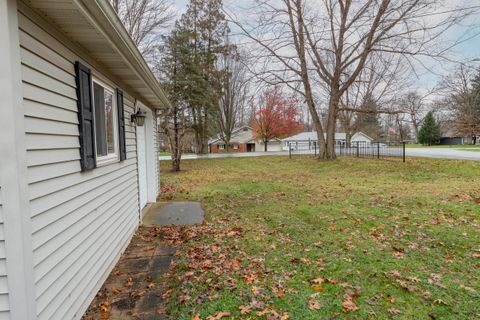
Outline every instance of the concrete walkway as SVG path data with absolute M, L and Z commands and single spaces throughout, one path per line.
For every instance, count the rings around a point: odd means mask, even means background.
M 188 225 L 201 224 L 204 219 L 204 212 L 199 203 L 197 202 L 168 202 L 164 203 L 158 202 L 160 203 L 153 204 L 146 214 L 143 221 L 143 225 L 148 227 L 172 225 Z
M 406 157 L 422 157 L 431 158 L 450 159 L 469 160 L 480 161 L 480 152 L 459 150 L 446 148 L 406 148 Z M 182 160 L 205 159 L 228 158 L 256 157 L 265 156 L 288 156 L 288 151 L 280 151 L 278 152 L 259 152 L 237 153 L 208 154 L 204 155 L 193 155 L 191 154 L 182 156 Z M 160 156 L 159 161 L 167 161 L 171 160 L 171 156 Z

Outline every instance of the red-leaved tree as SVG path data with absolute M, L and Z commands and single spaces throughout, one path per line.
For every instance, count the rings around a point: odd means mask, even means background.
M 274 139 L 281 139 L 298 133 L 301 129 L 302 125 L 298 118 L 299 112 L 298 101 L 294 98 L 285 98 L 279 87 L 274 87 L 266 92 L 256 112 L 253 121 L 254 135 L 256 140 L 261 140 L 264 145 L 264 151 L 267 151 L 268 142 Z

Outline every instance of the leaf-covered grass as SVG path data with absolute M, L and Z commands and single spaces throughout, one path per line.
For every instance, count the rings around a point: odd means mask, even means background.
M 195 235 L 182 246 L 177 267 L 170 281 L 172 291 L 167 307 L 173 319 L 190 319 L 195 316 L 205 319 L 220 312 L 228 312 L 233 319 L 472 319 L 480 317 L 480 162 L 411 159 L 406 163 L 356 159 L 342 159 L 331 162 L 319 162 L 309 158 L 261 157 L 236 159 L 212 159 L 184 161 L 182 173 L 168 173 L 168 163 L 162 163 L 162 183 L 170 192 L 164 198 L 200 201 L 206 212 L 207 225 L 190 230 Z

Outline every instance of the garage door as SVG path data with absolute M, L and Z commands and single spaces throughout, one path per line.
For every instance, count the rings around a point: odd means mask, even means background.
M 145 125 L 141 127 L 137 126 L 137 153 L 139 185 L 139 196 L 140 208 L 143 209 L 147 203 L 147 180 L 146 149 L 146 127 Z

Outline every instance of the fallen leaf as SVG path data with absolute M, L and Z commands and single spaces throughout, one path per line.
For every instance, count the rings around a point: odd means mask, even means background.
M 111 315 L 111 313 L 104 313 L 100 314 L 100 319 L 110 319 Z
M 433 303 L 440 305 L 448 305 L 448 303 L 441 299 L 437 299 L 433 301 L 435 302 Z
M 317 310 L 321 309 L 321 307 L 320 303 L 316 300 L 310 300 L 308 305 L 308 309 L 313 310 Z
M 345 312 L 351 312 L 355 311 L 359 309 L 354 300 L 359 294 L 358 291 L 353 291 L 355 292 L 350 291 L 346 291 L 348 292 L 344 295 L 344 300 L 342 304 L 342 311 Z
M 313 290 L 323 292 L 324 290 L 324 288 L 319 285 L 316 285 L 312 286 L 312 288 Z
M 211 316 L 207 317 L 207 320 L 218 320 L 224 317 L 226 317 L 230 316 L 230 313 L 228 312 L 220 312 L 218 313 L 213 316 Z
M 325 280 L 325 279 L 318 277 L 320 278 L 313 279 L 309 282 L 316 284 L 320 284 L 324 282 Z
M 252 289 L 252 293 L 255 295 L 263 295 L 264 291 L 264 289 L 260 287 L 256 286 L 253 286 Z
M 249 274 L 245 275 L 244 274 L 245 283 L 250 284 L 254 283 L 255 282 L 257 278 L 256 275 L 252 274 L 248 275 Z
M 125 284 L 126 287 L 130 287 L 133 286 L 133 280 L 132 278 L 128 278 Z
M 401 311 L 397 309 L 393 308 L 389 308 L 391 309 L 388 309 L 388 313 L 393 316 L 401 314 Z
M 121 293 L 123 290 L 123 289 L 116 287 L 115 287 L 111 289 L 111 292 L 115 294 Z
M 240 313 L 241 314 L 243 315 L 244 314 L 250 313 L 251 312 L 251 308 L 249 306 L 245 306 L 243 305 L 239 307 Z

